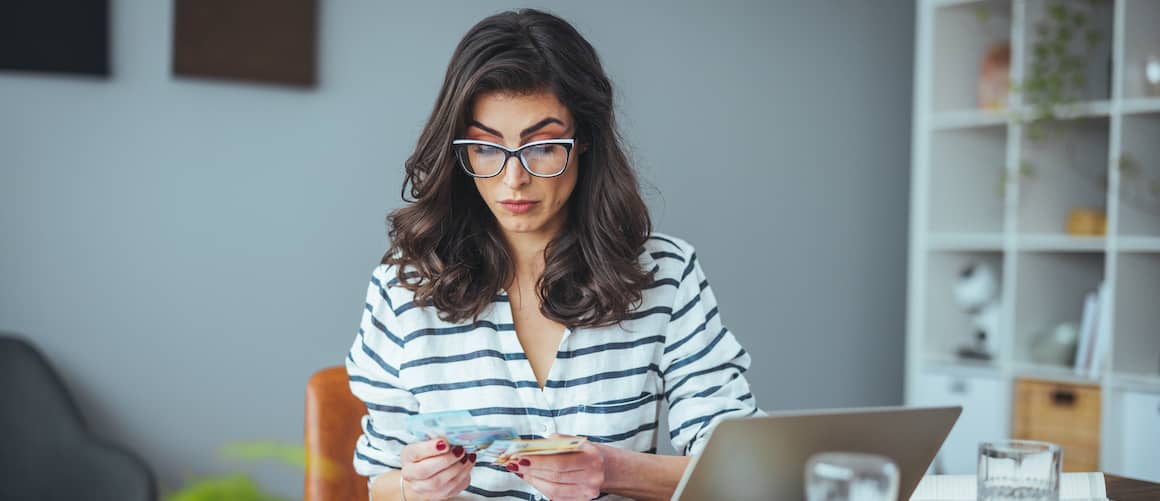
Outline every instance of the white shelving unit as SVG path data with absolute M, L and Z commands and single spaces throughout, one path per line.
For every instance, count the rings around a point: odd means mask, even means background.
M 1010 437 L 1015 380 L 1024 377 L 1070 384 L 1089 384 L 1101 387 L 1100 470 L 1160 482 L 1160 357 L 1160 191 L 1160 96 L 1150 95 L 1142 73 L 1146 55 L 1160 54 L 1160 0 L 1108 0 L 1084 3 L 1089 23 L 1103 34 L 1086 65 L 1086 84 L 1079 103 L 1056 110 L 1061 118 L 1043 140 L 1028 138 L 1028 126 L 1009 110 L 1030 110 L 1019 91 L 1010 92 L 1006 110 L 982 110 L 977 106 L 976 89 L 980 64 L 987 48 L 1006 40 L 1011 46 L 1011 79 L 1019 83 L 1029 71 L 1039 24 L 1056 0 L 918 0 L 912 157 L 911 224 L 907 336 L 906 399 L 910 405 L 962 404 L 966 411 L 936 462 L 945 473 L 973 473 L 976 442 Z M 1094 377 L 1077 374 L 1072 368 L 1033 363 L 1029 347 L 1033 336 L 1062 322 L 1080 323 L 1084 296 L 1105 282 L 1109 311 L 1102 318 L 1112 335 L 1106 369 Z M 968 315 L 955 304 L 952 287 L 964 265 L 979 261 L 991 264 L 1001 275 L 1002 316 L 997 357 L 987 363 L 958 359 L 956 350 L 971 341 L 974 328 Z M 1105 209 L 1109 227 L 1103 236 L 1072 236 L 1065 232 L 1066 217 L 1073 208 Z M 1134 159 L 1130 170 L 1122 160 Z

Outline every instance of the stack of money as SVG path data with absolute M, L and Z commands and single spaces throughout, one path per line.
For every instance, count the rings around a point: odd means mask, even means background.
M 521 439 L 514 428 L 509 427 L 478 425 L 468 411 L 446 411 L 448 412 L 427 413 L 408 416 L 405 423 L 407 431 L 418 440 L 428 440 L 440 437 L 446 439 L 450 444 L 461 446 L 468 453 L 477 453 L 477 462 L 505 463 L 514 458 L 532 455 L 544 455 L 566 453 L 576 451 L 587 439 L 583 437 L 570 437 L 527 439 Z

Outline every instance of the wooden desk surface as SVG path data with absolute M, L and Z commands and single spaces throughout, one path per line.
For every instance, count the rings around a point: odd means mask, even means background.
M 1160 500 L 1160 484 L 1158 484 L 1105 474 L 1106 489 L 1109 499 L 1116 501 L 1153 501 Z

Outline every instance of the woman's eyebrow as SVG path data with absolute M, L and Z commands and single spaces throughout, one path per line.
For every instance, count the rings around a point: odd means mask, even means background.
M 561 126 L 565 125 L 562 121 L 554 117 L 548 117 L 525 129 L 521 133 L 521 139 L 552 123 L 560 124 Z M 467 126 L 471 127 L 473 126 L 481 129 L 488 133 L 501 138 L 505 138 L 503 134 L 496 130 L 486 126 L 475 120 L 471 120 Z

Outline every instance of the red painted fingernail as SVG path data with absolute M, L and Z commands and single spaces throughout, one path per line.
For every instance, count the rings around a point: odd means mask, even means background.
M 506 466 L 507 470 L 515 472 L 516 471 L 518 471 L 519 467 L 516 463 L 508 463 Z
M 519 473 L 515 473 L 516 476 L 522 479 L 524 476 L 523 474 Z
M 440 440 L 435 445 L 436 449 L 440 451 L 446 449 L 447 445 L 444 441 Z
M 474 453 L 473 453 L 469 455 L 470 457 L 470 461 L 474 463 L 475 461 L 476 463 L 477 455 Z
M 464 450 L 462 446 L 461 446 L 456 445 L 453 449 L 452 447 L 452 454 L 457 457 L 461 456 L 464 452 Z
M 469 455 L 465 455 L 458 461 L 462 464 L 466 464 L 469 459 Z
M 530 466 L 530 461 L 527 459 L 520 459 L 519 464 L 523 466 Z

